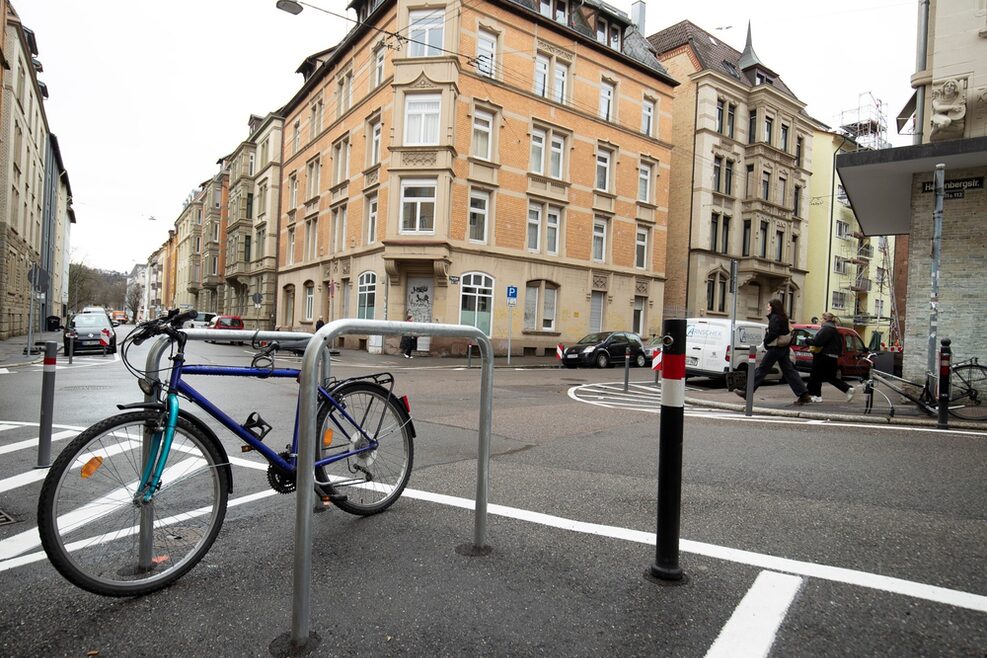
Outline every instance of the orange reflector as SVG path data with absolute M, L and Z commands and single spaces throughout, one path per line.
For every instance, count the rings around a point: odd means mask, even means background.
M 152 558 L 152 564 L 159 565 L 166 562 L 170 559 L 170 555 L 159 555 L 161 556 L 156 556 Z
M 89 479 L 103 463 L 103 458 L 100 456 L 94 456 L 81 468 L 81 477 L 84 479 Z
M 331 446 L 333 438 L 333 432 L 332 428 L 328 428 L 323 432 L 322 442 L 323 448 L 327 448 Z

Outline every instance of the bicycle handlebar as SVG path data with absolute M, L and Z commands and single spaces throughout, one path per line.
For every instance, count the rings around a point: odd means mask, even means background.
M 134 345 L 140 345 L 148 339 L 161 334 L 167 334 L 173 338 L 177 336 L 177 331 L 184 323 L 197 317 L 197 310 L 191 309 L 181 313 L 176 309 L 170 309 L 166 316 L 141 323 L 134 333 L 133 341 Z

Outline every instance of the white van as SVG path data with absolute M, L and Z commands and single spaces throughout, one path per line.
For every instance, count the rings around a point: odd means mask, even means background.
M 686 376 L 703 376 L 713 378 L 724 378 L 730 370 L 734 356 L 731 352 L 730 333 L 730 320 L 717 318 L 687 318 Z M 735 324 L 734 350 L 739 358 L 734 367 L 738 372 L 743 373 L 734 377 L 735 386 L 745 386 L 749 349 L 751 345 L 757 346 L 757 358 L 759 362 L 765 353 L 763 341 L 768 324 L 739 320 Z M 781 370 L 775 364 L 766 379 L 773 381 L 781 380 Z

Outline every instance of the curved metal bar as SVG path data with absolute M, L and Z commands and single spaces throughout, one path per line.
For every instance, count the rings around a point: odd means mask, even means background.
M 482 357 L 477 484 L 474 537 L 475 548 L 482 549 L 485 545 L 492 409 L 493 371 L 493 350 L 489 338 L 477 328 L 464 325 L 352 319 L 343 319 L 327 323 L 311 337 L 302 360 L 299 396 L 299 440 L 296 477 L 296 514 L 291 647 L 303 648 L 309 637 L 312 551 L 311 520 L 314 501 L 314 464 L 317 430 L 317 395 L 319 376 L 329 378 L 329 359 L 321 347 L 339 335 L 351 334 L 436 336 L 470 338 L 477 342 Z

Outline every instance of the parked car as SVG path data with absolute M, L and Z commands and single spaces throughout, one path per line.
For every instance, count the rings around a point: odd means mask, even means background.
M 126 311 L 120 310 L 115 310 L 110 312 L 111 321 L 115 322 L 119 324 L 127 324 L 129 320 L 128 316 Z
M 217 314 L 208 312 L 199 311 L 194 319 L 185 323 L 184 328 L 200 329 L 209 327 L 210 323 Z
M 569 368 L 574 368 L 580 365 L 594 365 L 599 368 L 606 368 L 618 363 L 623 363 L 626 349 L 631 349 L 631 363 L 636 366 L 643 367 L 647 364 L 643 343 L 640 337 L 630 332 L 624 332 L 607 331 L 588 334 L 580 339 L 577 343 L 566 348 L 563 355 L 563 364 Z
M 108 316 L 104 313 L 92 312 L 88 313 L 80 313 L 73 316 L 63 332 L 63 345 L 64 353 L 68 355 L 70 340 L 75 339 L 72 348 L 73 354 L 85 351 L 97 351 L 102 352 L 104 348 L 100 340 L 101 333 L 107 329 L 109 333 L 109 345 L 105 348 L 107 353 L 115 353 L 117 348 L 116 335 Z
M 864 379 L 869 378 L 870 364 L 862 359 L 868 352 L 860 336 L 853 328 L 838 326 L 837 329 L 843 340 L 843 354 L 838 358 L 837 373 L 838 377 L 843 378 L 851 377 Z M 793 324 L 792 359 L 797 370 L 810 373 L 813 356 L 806 341 L 817 333 L 822 326 L 817 324 Z
M 747 363 L 750 346 L 756 346 L 757 360 L 763 358 L 765 351 L 763 341 L 767 326 L 763 323 L 741 320 L 735 321 L 733 347 L 730 340 L 730 320 L 722 318 L 688 318 L 686 333 L 686 376 L 702 376 L 723 380 L 731 370 L 731 361 L 735 358 L 733 382 L 734 387 L 743 388 L 746 384 Z M 769 381 L 777 381 L 781 379 L 781 369 L 775 364 L 765 379 Z
M 649 360 L 653 359 L 655 353 L 661 349 L 662 345 L 662 336 L 652 336 L 651 338 L 644 342 L 645 357 Z
M 244 325 L 243 320 L 239 316 L 223 315 L 215 315 L 209 322 L 207 329 L 228 330 L 244 330 Z M 230 341 L 231 344 L 243 345 L 244 341 Z M 205 342 L 218 342 L 208 340 Z

